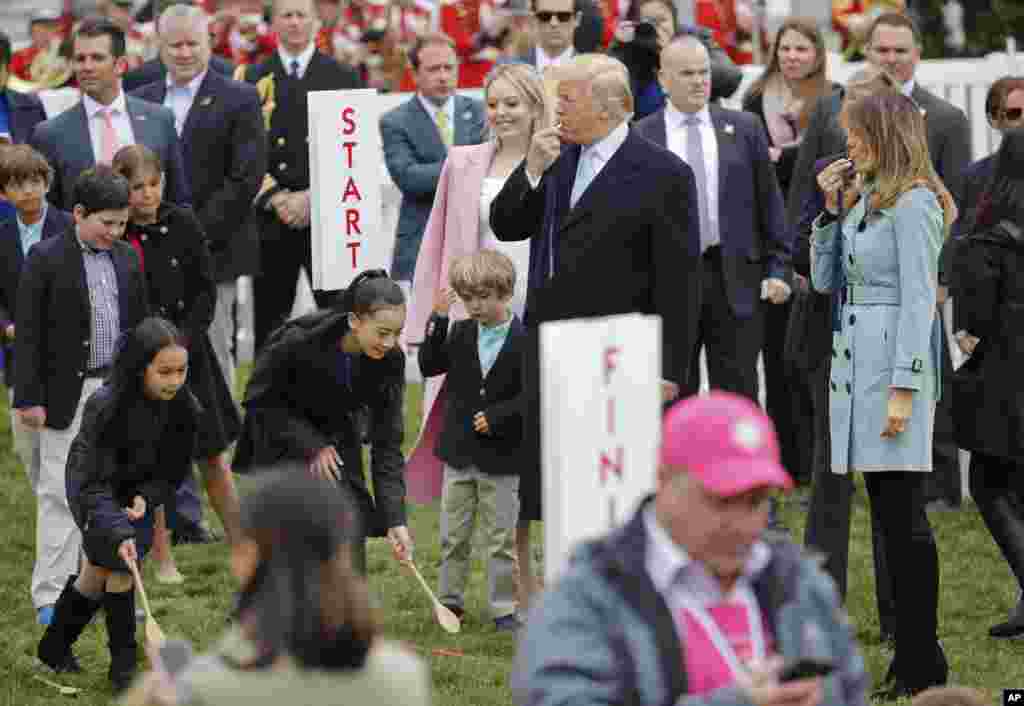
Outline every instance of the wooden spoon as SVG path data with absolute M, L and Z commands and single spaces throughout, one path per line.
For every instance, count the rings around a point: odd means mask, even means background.
M 75 696 L 82 691 L 81 689 L 63 685 L 53 682 L 38 675 L 33 675 L 33 678 L 57 690 L 60 695 L 65 696 Z
M 146 593 L 135 561 L 127 562 L 133 576 L 141 598 L 146 617 L 144 629 L 146 641 L 157 648 L 164 643 L 166 639 L 162 630 L 153 616 L 150 607 Z
M 422 586 L 430 598 L 433 604 L 435 616 L 438 622 L 444 630 L 450 633 L 459 633 L 461 628 L 461 620 L 449 609 L 441 604 L 428 584 L 422 576 L 413 562 L 409 561 L 407 564 Z

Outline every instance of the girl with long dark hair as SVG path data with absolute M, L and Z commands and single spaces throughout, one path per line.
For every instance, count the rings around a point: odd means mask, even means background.
M 38 646 L 38 658 L 55 671 L 81 671 L 70 648 L 100 607 L 104 607 L 111 659 L 109 677 L 116 691 L 126 687 L 134 676 L 136 656 L 134 584 L 128 565 L 143 559 L 152 544 L 154 509 L 164 504 L 191 469 L 200 407 L 184 383 L 188 370 L 188 354 L 182 334 L 169 322 L 159 318 L 148 318 L 122 336 L 108 380 L 87 401 L 80 430 L 73 441 L 67 462 L 66 481 L 68 504 L 82 534 L 84 555 L 80 575 L 70 577 L 55 607 L 54 617 Z
M 381 269 L 358 274 L 341 299 L 340 308 L 324 310 L 287 322 L 269 336 L 257 358 L 245 397 L 246 418 L 233 465 L 240 472 L 262 468 L 285 461 L 300 462 L 312 474 L 335 483 L 351 492 L 361 514 L 361 532 L 354 544 L 353 564 L 365 573 L 365 536 L 388 536 L 399 560 L 412 559 L 412 539 L 406 526 L 403 441 L 404 423 L 405 356 L 397 344 L 405 324 L 406 308 L 403 290 Z M 372 495 L 367 485 L 363 470 L 361 418 L 369 411 L 368 439 L 371 446 Z

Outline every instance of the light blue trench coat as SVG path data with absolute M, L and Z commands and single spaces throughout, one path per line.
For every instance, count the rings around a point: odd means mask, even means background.
M 931 471 L 934 410 L 939 391 L 941 325 L 936 313 L 938 257 L 944 231 L 942 210 L 934 193 L 925 187 L 916 187 L 904 193 L 894 206 L 866 214 L 867 194 L 847 213 L 840 238 L 835 221 L 822 227 L 817 219 L 812 234 L 812 282 L 815 289 L 826 294 L 836 289 L 834 256 L 841 255 L 847 283 L 841 314 L 841 330 L 834 332 L 830 388 L 831 466 L 834 473 L 886 471 Z M 880 437 L 887 423 L 889 390 L 895 387 L 914 390 L 912 413 L 905 430 L 894 438 Z

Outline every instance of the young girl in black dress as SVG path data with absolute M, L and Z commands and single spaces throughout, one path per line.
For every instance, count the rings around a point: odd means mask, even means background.
M 101 605 L 105 611 L 111 661 L 109 677 L 117 691 L 128 686 L 135 672 L 136 655 L 134 586 L 128 563 L 141 561 L 152 543 L 154 509 L 166 502 L 192 467 L 200 407 L 185 384 L 189 360 L 184 337 L 168 320 L 149 317 L 122 336 L 108 380 L 86 403 L 80 430 L 71 445 L 66 471 L 68 505 L 84 540 L 81 574 L 70 577 L 56 604 L 54 616 L 37 648 L 40 660 L 55 671 L 81 671 L 70 649 Z
M 226 451 L 237 437 L 241 426 L 239 411 L 215 357 L 207 332 L 214 315 L 216 287 L 205 233 L 192 211 L 162 201 L 164 171 L 160 158 L 145 146 L 135 145 L 120 149 L 111 166 L 130 183 L 131 218 L 124 238 L 136 248 L 147 281 L 151 311 L 175 324 L 184 335 L 190 358 L 189 386 L 204 409 L 197 452 L 208 496 L 232 542 L 237 534 L 239 504 L 231 470 L 226 461 Z M 171 551 L 163 510 L 157 513 L 153 553 L 157 566 L 157 579 L 166 583 L 180 583 L 183 579 L 177 569 Z M 171 511 L 165 515 L 173 530 L 178 513 Z

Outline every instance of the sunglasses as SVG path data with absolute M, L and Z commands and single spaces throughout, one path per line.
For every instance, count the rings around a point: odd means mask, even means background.
M 1019 120 L 1024 114 L 1024 108 L 1017 107 L 1015 108 L 1009 108 L 1004 110 L 1002 114 L 1005 119 L 1010 120 Z
M 575 14 L 574 12 L 561 12 L 539 11 L 535 13 L 535 17 L 542 23 L 550 23 L 552 18 L 557 18 L 559 23 L 567 23 L 571 21 Z

